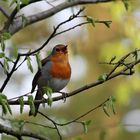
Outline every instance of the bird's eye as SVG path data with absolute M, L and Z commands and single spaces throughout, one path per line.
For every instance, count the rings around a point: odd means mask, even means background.
M 55 49 L 57 50 L 55 51 L 60 52 L 60 49 L 58 48 Z

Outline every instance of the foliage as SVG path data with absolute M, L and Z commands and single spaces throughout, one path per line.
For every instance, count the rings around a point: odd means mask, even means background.
M 82 33 L 78 39 L 74 40 L 76 44 L 80 38 L 79 45 L 80 49 L 87 58 L 92 72 L 88 73 L 87 79 L 94 80 L 91 78 L 96 78 L 95 82 L 87 84 L 87 82 L 83 80 L 86 83 L 83 87 L 79 81 L 72 84 L 72 87 L 75 87 L 73 91 L 66 94 L 66 98 L 74 96 L 74 99 L 70 102 L 70 106 L 68 108 L 60 110 L 56 113 L 53 108 L 53 102 L 61 100 L 65 98 L 62 96 L 53 97 L 52 93 L 52 89 L 48 87 L 44 87 L 44 94 L 46 94 L 48 98 L 46 100 L 42 99 L 41 103 L 47 103 L 51 108 L 52 113 L 56 114 L 56 120 L 54 114 L 53 117 L 49 117 L 47 109 L 47 114 L 39 112 L 35 120 L 40 118 L 38 117 L 40 114 L 42 123 L 35 123 L 27 120 L 25 116 L 23 120 L 9 120 L 13 128 L 17 128 L 17 132 L 9 133 L 12 131 L 0 131 L 6 134 L 9 134 L 19 139 L 24 136 L 24 129 L 28 129 L 32 127 L 42 128 L 45 135 L 49 136 L 46 132 L 46 128 L 50 132 L 50 137 L 55 134 L 51 131 L 56 129 L 55 138 L 63 139 L 63 132 L 67 127 L 80 129 L 82 124 L 85 135 L 80 135 L 75 139 L 80 140 L 89 138 L 94 135 L 95 139 L 99 139 L 104 140 L 108 133 L 107 133 L 106 129 L 111 128 L 111 127 L 106 126 L 106 122 L 116 124 L 116 115 L 120 120 L 123 115 L 124 106 L 129 108 L 129 103 L 134 94 L 131 92 L 138 92 L 139 88 L 139 67 L 134 67 L 140 62 L 139 57 L 139 49 L 134 49 L 139 47 L 139 31 L 135 28 L 134 24 L 131 20 L 123 18 L 126 13 L 131 14 L 129 10 L 131 7 L 129 0 L 122 0 L 121 3 L 117 2 L 110 3 L 107 7 L 109 7 L 109 14 L 106 15 L 107 12 L 105 4 L 96 9 L 96 5 L 93 13 L 93 9 L 89 10 L 91 7 L 87 5 L 86 12 L 84 7 L 75 12 L 69 17 L 63 21 L 53 26 L 53 30 L 46 39 L 46 32 L 44 37 L 45 39 L 44 43 L 35 49 L 27 48 L 27 51 L 21 51 L 20 44 L 14 42 L 15 33 L 20 31 L 21 29 L 26 30 L 25 27 L 33 23 L 37 22 L 36 18 L 44 19 L 38 16 L 40 15 L 28 17 L 23 14 L 16 16 L 17 13 L 23 8 L 31 4 L 34 1 L 24 0 L 12 0 L 9 5 L 9 1 L 3 0 L 10 7 L 15 7 L 11 13 L 11 17 L 2 7 L 1 10 L 7 19 L 2 28 L 0 35 L 1 50 L 0 51 L 0 64 L 1 68 L 4 72 L 5 79 L 4 79 L 0 89 L 0 102 L 4 116 L 1 117 L 7 120 L 5 117 L 6 114 L 14 115 L 14 114 L 11 108 L 14 105 L 20 105 L 20 114 L 25 115 L 25 105 L 29 106 L 32 115 L 35 113 L 35 106 L 36 102 L 30 92 L 29 93 L 9 99 L 4 91 L 12 77 L 23 66 L 24 62 L 31 73 L 34 73 L 34 65 L 33 58 L 36 62 L 38 69 L 42 69 L 41 56 L 42 50 L 51 42 L 54 37 L 62 35 L 78 27 L 88 28 L 87 29 L 89 36 L 89 42 L 87 38 L 85 45 L 83 42 L 82 37 L 88 35 Z M 133 79 L 132 81 L 127 78 L 124 80 L 120 79 L 112 82 L 111 88 L 101 87 L 99 92 L 99 90 L 95 88 L 97 86 L 105 83 L 117 77 L 122 75 L 127 77 L 134 74 L 135 72 L 138 80 Z M 100 14 L 102 9 L 105 13 L 102 12 L 105 19 L 107 15 L 112 16 L 113 22 L 113 26 L 111 20 L 100 20 L 99 17 L 95 19 L 95 14 L 98 10 Z M 76 23 L 72 27 L 64 28 L 62 27 L 75 20 L 76 19 L 82 19 L 81 23 Z M 58 123 L 59 119 L 57 117 L 61 116 L 65 111 L 66 122 Z M 38 133 L 31 134 L 26 132 L 28 136 L 36 138 L 40 136 L 41 139 L 45 139 Z M 6 42 L 11 41 L 13 45 L 10 46 L 12 53 L 12 57 L 7 53 L 9 48 Z M 97 59 L 101 59 L 101 65 L 96 66 L 92 69 L 93 64 L 97 63 Z M 99 138 L 93 130 L 95 126 L 97 126 L 96 130 L 100 129 Z M 104 113 L 104 116 L 98 115 L 97 111 L 100 107 Z M 40 33 L 40 29 L 35 31 L 32 27 L 27 27 L 27 30 L 32 28 L 35 35 Z M 98 95 L 94 95 L 87 89 L 94 88 L 94 92 L 100 93 Z M 115 108 L 114 104 L 117 99 L 117 106 L 121 107 L 117 112 Z M 57 9 L 50 1 L 46 1 L 52 8 Z M 90 94 L 79 95 L 82 91 L 90 93 Z M 91 106 L 92 109 L 83 113 L 85 108 L 89 108 Z M 104 24 L 107 28 L 103 27 L 101 32 L 102 26 L 98 24 Z M 83 114 L 77 117 L 75 112 Z M 92 31 L 90 26 L 83 27 L 83 25 L 92 25 Z M 49 122 L 46 126 L 46 120 L 50 121 L 52 125 Z M 121 42 L 118 37 L 123 36 Z M 75 129 L 72 133 L 77 135 L 78 131 L 74 133 Z M 105 37 L 110 37 L 104 41 L 103 41 Z M 74 1 L 70 0 L 69 3 L 74 3 Z M 99 96 L 102 92 L 105 95 Z M 19 22 L 19 26 L 14 26 Z M 105 129 L 101 127 L 105 124 Z M 66 132 L 66 137 L 68 137 L 68 132 Z M 99 124 L 96 125 L 96 119 Z M 32 36 L 28 37 L 32 40 Z M 72 42 L 70 38 L 68 42 Z M 86 47 L 82 47 L 83 43 Z M 93 48 L 91 44 L 95 44 Z M 111 117 L 112 121 L 108 121 Z M 110 35 L 105 35 L 111 32 Z M 78 94 L 78 97 L 73 95 Z M 27 31 L 26 35 L 26 37 L 29 31 Z M 108 116 L 104 119 L 105 115 Z M 124 31 L 121 31 L 123 27 Z M 81 124 L 79 128 L 78 124 Z M 82 88 L 77 88 L 79 86 Z M 118 117 L 118 112 L 120 116 Z M 49 16 L 44 17 L 48 18 Z M 89 132 L 92 131 L 92 134 Z M 106 29 L 110 28 L 110 30 Z M 75 119 L 71 118 L 75 117 Z

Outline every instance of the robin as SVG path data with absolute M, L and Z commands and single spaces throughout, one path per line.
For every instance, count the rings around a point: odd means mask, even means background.
M 50 55 L 46 58 L 41 61 L 42 63 L 42 68 L 38 70 L 38 71 L 34 77 L 33 81 L 32 82 L 32 88 L 31 93 L 33 93 L 37 85 L 38 88 L 37 91 L 35 98 L 35 100 L 41 100 L 43 97 L 43 87 L 47 87 L 46 86 L 51 88 L 52 92 L 58 92 L 64 88 L 66 86 L 70 79 L 71 75 L 71 68 L 69 63 L 68 54 L 67 46 L 60 44 L 54 47 Z M 31 115 L 36 116 L 38 111 L 39 107 L 40 104 L 35 104 L 35 113 L 33 114 L 32 115 L 30 111 L 29 115 Z

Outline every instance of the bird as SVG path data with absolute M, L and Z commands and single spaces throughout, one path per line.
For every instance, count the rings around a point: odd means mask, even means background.
M 59 44 L 55 46 L 49 56 L 45 58 L 41 61 L 42 65 L 41 69 L 38 69 L 38 70 L 34 77 L 32 82 L 32 86 L 31 93 L 33 93 L 37 85 L 37 92 L 35 98 L 35 100 L 39 100 L 43 99 L 43 88 L 47 86 L 47 87 L 51 88 L 52 92 L 58 92 L 64 88 L 68 83 L 70 81 L 71 73 L 71 67 L 69 62 L 68 53 L 67 45 Z M 40 104 L 35 104 L 35 111 L 33 115 L 30 110 L 29 115 L 37 116 L 35 115 L 37 115 Z

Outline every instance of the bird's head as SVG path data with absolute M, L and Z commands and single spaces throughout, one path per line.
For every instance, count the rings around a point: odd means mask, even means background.
M 58 44 L 60 45 L 56 45 L 53 49 L 52 54 L 55 55 L 66 55 L 68 53 L 67 49 L 67 45 L 66 45 Z

